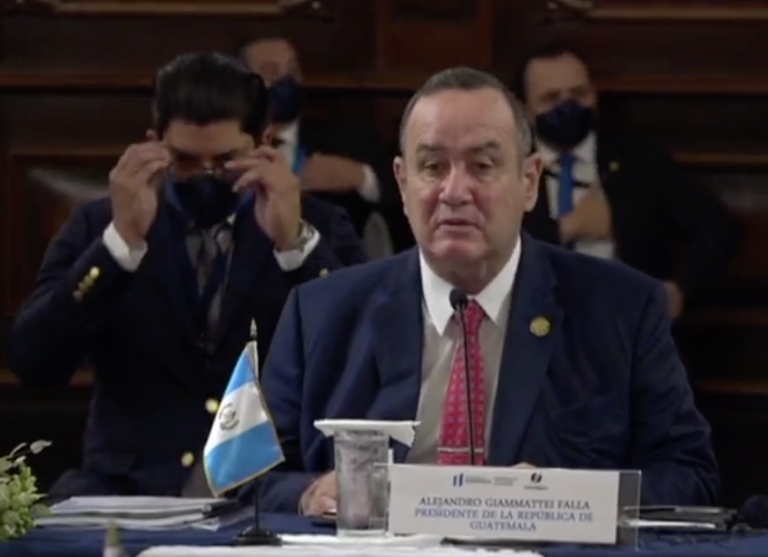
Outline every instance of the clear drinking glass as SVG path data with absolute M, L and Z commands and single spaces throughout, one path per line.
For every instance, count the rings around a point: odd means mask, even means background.
M 337 479 L 337 509 L 336 520 L 338 536 L 379 536 L 386 534 L 389 490 L 388 475 L 389 435 L 383 432 L 369 431 L 339 431 L 334 434 L 335 468 Z

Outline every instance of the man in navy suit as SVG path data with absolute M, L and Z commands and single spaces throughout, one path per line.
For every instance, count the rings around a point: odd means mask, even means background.
M 542 165 L 538 154 L 530 155 L 531 137 L 522 107 L 497 79 L 473 69 L 460 68 L 443 71 L 430 79 L 407 106 L 401 128 L 402 156 L 393 163 L 405 208 L 419 248 L 393 257 L 346 270 L 295 289 L 286 303 L 265 368 L 263 387 L 284 446 L 286 464 L 264 477 L 262 503 L 268 509 L 315 515 L 336 507 L 332 443 L 312 426 L 316 419 L 419 420 L 413 448 L 394 447 L 398 462 L 641 470 L 643 504 L 711 504 L 720 486 L 707 423 L 696 409 L 684 369 L 672 340 L 664 290 L 660 283 L 625 266 L 543 244 L 520 232 L 522 216 L 535 205 Z M 465 309 L 466 347 L 450 299 L 453 290 L 469 297 Z M 470 393 L 465 390 L 464 350 L 469 357 Z
M 269 146 L 268 93 L 263 80 L 235 60 L 218 54 L 182 55 L 158 72 L 153 106 L 154 124 L 145 141 L 128 147 L 109 176 L 110 199 L 79 206 L 48 248 L 32 295 L 20 313 L 12 332 L 10 358 L 13 371 L 29 386 L 66 386 L 76 369 L 86 363 L 95 373 L 94 394 L 84 442 L 82 469 L 66 473 L 51 490 L 51 496 L 110 494 L 208 495 L 199 456 L 236 360 L 249 339 L 257 335 L 263 362 L 288 292 L 300 283 L 364 260 L 362 247 L 347 216 L 332 205 L 301 197 L 299 181 L 282 156 Z

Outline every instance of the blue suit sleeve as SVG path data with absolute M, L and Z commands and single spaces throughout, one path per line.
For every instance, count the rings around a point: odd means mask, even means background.
M 300 434 L 305 366 L 302 328 L 299 304 L 299 290 L 294 290 L 287 300 L 270 347 L 261 377 L 261 386 L 280 440 L 285 459 L 284 463 L 260 479 L 261 507 L 268 512 L 298 513 L 300 499 L 305 490 L 321 474 L 307 472 L 303 461 Z
M 10 333 L 9 352 L 11 370 L 20 378 L 23 384 L 35 387 L 54 387 L 67 384 L 73 375 L 84 362 L 88 350 L 110 310 L 131 281 L 132 274 L 121 269 L 101 241 L 102 230 L 93 230 L 88 217 L 89 206 L 85 205 L 76 210 L 48 247 L 37 275 L 32 295 L 22 308 Z
M 631 466 L 642 470 L 642 487 L 641 504 L 646 505 L 672 504 L 677 505 L 710 505 L 716 502 L 720 488 L 719 471 L 711 444 L 709 425 L 697 409 L 685 369 L 678 355 L 671 333 L 671 324 L 664 293 L 660 288 L 650 297 L 641 320 L 635 346 L 632 393 L 633 417 L 633 436 Z

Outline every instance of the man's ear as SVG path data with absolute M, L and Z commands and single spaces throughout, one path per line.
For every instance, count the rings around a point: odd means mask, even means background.
M 265 130 L 262 135 L 261 141 L 263 145 L 272 146 L 276 135 L 275 131 L 274 126 L 270 124 Z
M 407 174 L 404 160 L 402 156 L 396 156 L 393 160 L 393 173 L 397 181 L 404 212 L 407 216 L 406 190 L 407 184 Z
M 526 212 L 531 211 L 535 206 L 538 198 L 540 182 L 544 166 L 542 157 L 538 152 L 534 152 L 525 158 L 523 162 L 522 175 L 522 184 L 524 191 L 524 204 Z

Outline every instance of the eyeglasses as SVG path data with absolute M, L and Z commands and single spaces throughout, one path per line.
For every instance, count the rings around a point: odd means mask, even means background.
M 226 168 L 226 164 L 231 161 L 241 157 L 247 154 L 247 150 L 243 149 L 206 159 L 185 153 L 176 152 L 172 152 L 172 163 L 170 169 L 175 175 L 183 178 L 201 174 L 206 174 L 218 177 L 228 177 L 234 173 Z

